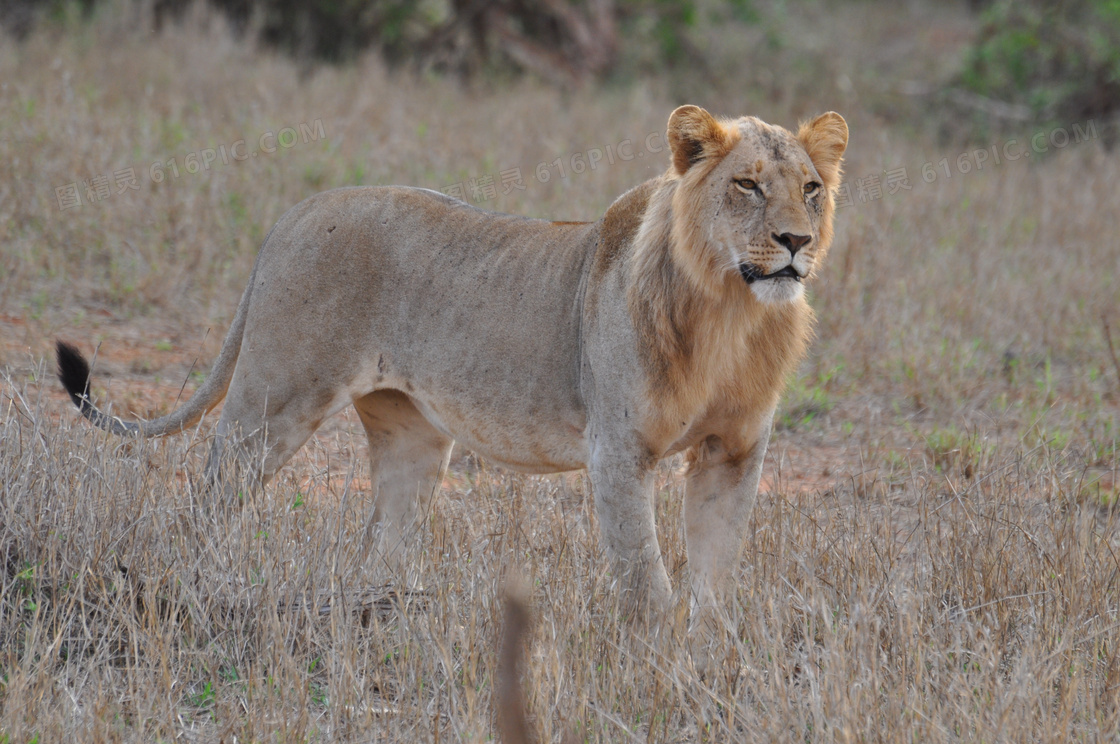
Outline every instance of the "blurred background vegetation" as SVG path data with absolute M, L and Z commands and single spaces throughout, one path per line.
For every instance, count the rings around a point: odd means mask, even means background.
M 1002 116 L 1041 123 L 1099 118 L 1114 119 L 1120 110 L 1120 0 L 1033 0 L 1014 2 L 1004 1 L 984 5 L 979 33 L 969 52 L 958 81 L 964 90 L 1002 104 Z
M 790 67 L 807 87 L 836 72 L 825 46 L 804 44 L 795 17 L 823 14 L 834 4 L 866 5 L 868 0 L 792 3 L 755 0 L 261 0 L 154 0 L 136 3 L 156 30 L 180 22 L 203 4 L 225 19 L 235 33 L 297 58 L 304 65 L 345 64 L 366 53 L 379 54 L 390 66 L 496 84 L 529 74 L 566 90 L 590 83 L 623 84 L 646 75 L 667 78 L 681 92 L 689 91 L 701 76 L 705 87 L 767 85 L 767 68 L 780 70 L 788 85 Z M 968 0 L 974 35 L 953 65 L 913 68 L 913 79 L 905 79 L 906 69 L 879 70 L 897 78 L 869 101 L 885 119 L 930 122 L 930 111 L 943 139 L 976 139 L 1007 131 L 1096 119 L 1106 143 L 1114 140 L 1120 105 L 1120 0 Z M 0 26 L 18 39 L 44 23 L 63 27 L 87 20 L 107 5 L 129 5 L 112 0 L 8 0 L 0 5 Z M 841 76 L 840 88 L 851 84 Z

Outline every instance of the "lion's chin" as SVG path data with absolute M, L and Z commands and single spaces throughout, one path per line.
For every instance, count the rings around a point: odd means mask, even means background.
M 749 286 L 751 291 L 758 300 L 765 304 L 782 304 L 792 302 L 802 298 L 804 291 L 804 286 L 799 279 L 784 277 L 753 281 Z

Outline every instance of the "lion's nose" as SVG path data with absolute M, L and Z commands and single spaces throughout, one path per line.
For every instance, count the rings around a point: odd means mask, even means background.
M 773 239 L 788 250 L 792 258 L 802 247 L 811 241 L 811 236 L 788 233 L 784 233 L 780 235 L 772 234 Z

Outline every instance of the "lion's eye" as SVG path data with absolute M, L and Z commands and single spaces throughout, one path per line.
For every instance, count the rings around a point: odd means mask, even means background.
M 821 184 L 814 182 L 808 182 L 803 188 L 803 192 L 807 197 L 811 197 L 815 196 L 819 191 L 821 187 Z
M 734 179 L 734 182 L 739 189 L 748 192 L 755 192 L 759 191 L 758 184 L 752 179 L 744 178 L 742 179 Z

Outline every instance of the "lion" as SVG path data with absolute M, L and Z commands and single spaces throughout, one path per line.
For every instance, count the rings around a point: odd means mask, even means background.
M 224 399 L 206 471 L 214 479 L 227 449 L 262 485 L 284 465 L 329 415 L 353 404 L 369 439 L 374 511 L 387 557 L 420 533 L 417 523 L 443 478 L 454 441 L 507 469 L 536 474 L 584 469 L 588 472 L 600 531 L 622 593 L 646 616 L 669 608 L 672 588 L 658 543 L 652 494 L 656 463 L 678 453 L 686 453 L 684 524 L 693 618 L 728 600 L 756 496 L 774 412 L 785 383 L 806 352 L 814 318 L 803 291 L 824 260 L 833 236 L 834 200 L 849 132 L 843 117 L 831 111 L 802 124 L 795 133 L 750 116 L 720 120 L 695 105 L 674 109 L 668 123 L 669 169 L 619 197 L 596 223 L 555 222 L 489 212 L 431 190 L 396 186 L 338 188 L 310 197 L 286 212 L 266 237 L 212 371 L 193 396 L 174 412 L 151 421 L 127 422 L 99 411 L 88 398 L 90 367 L 73 347 L 58 342 L 59 377 L 85 418 L 120 435 L 163 436 L 190 428 Z

